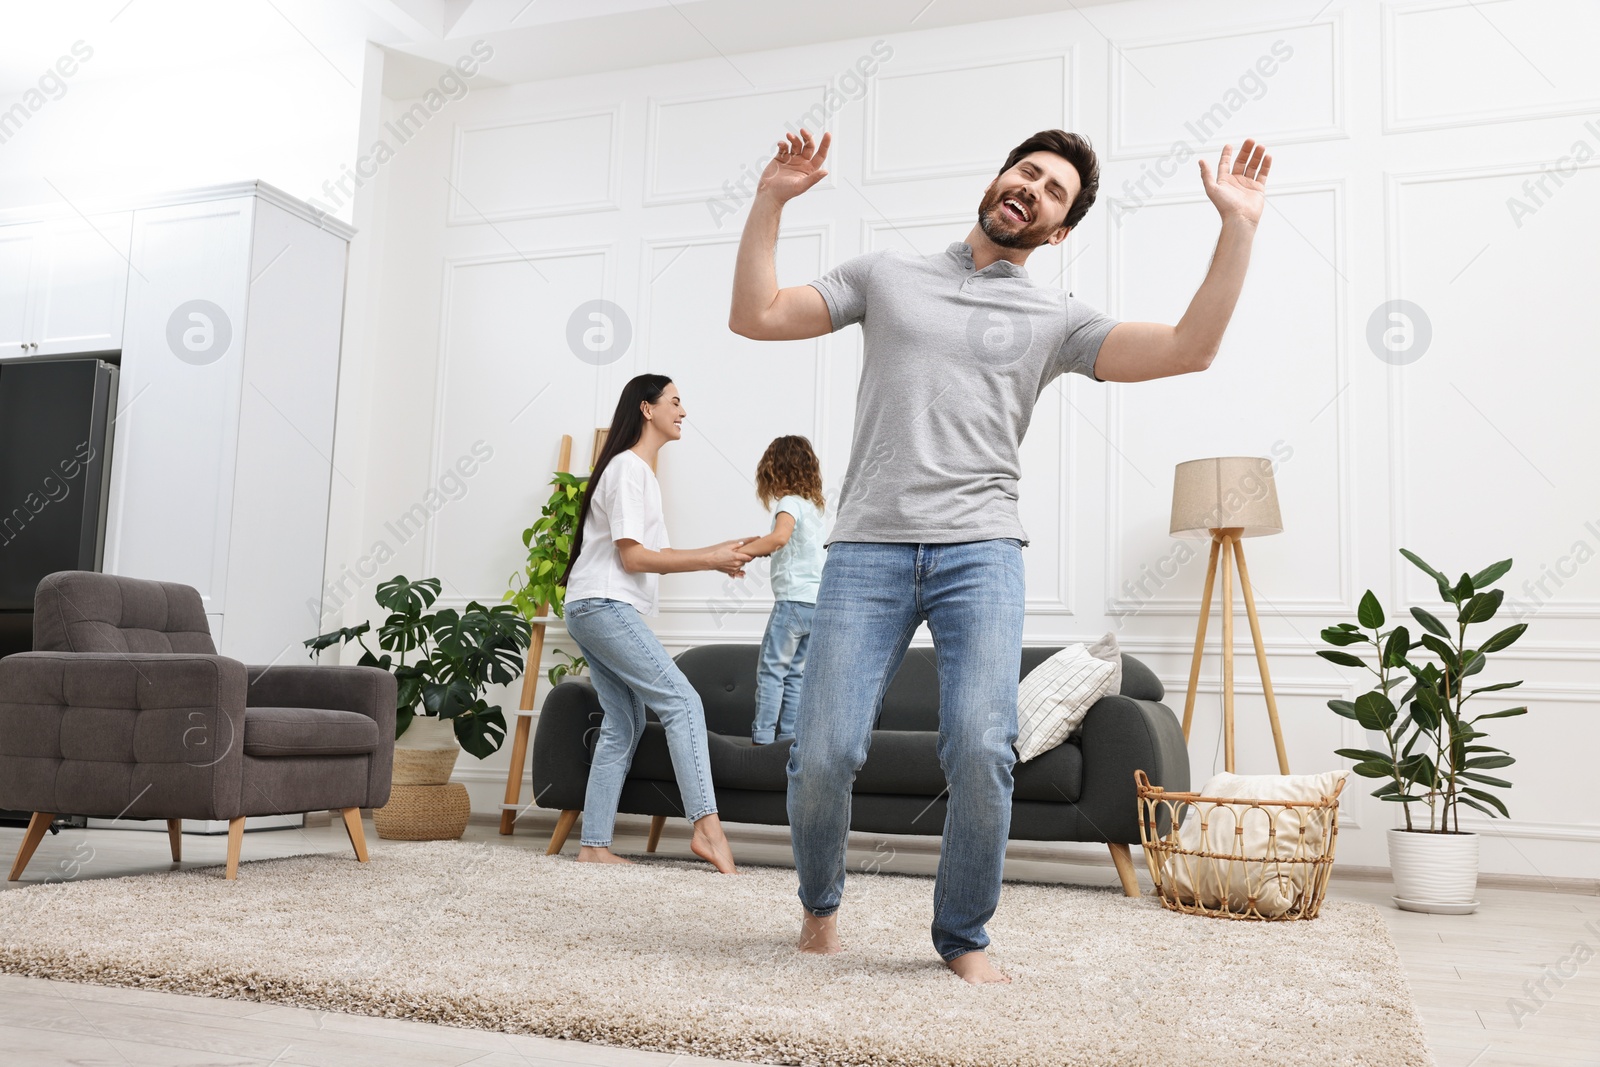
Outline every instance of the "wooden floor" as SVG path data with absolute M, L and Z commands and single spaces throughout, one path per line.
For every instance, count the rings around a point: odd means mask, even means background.
M 64 1064 L 169 1067 L 276 1064 L 404 1067 L 541 1067 L 570 1064 L 681 1067 L 720 1061 L 287 1007 L 0 975 L 0 1060 L 8 1067 Z M 1388 880 L 1339 875 L 1338 870 L 1329 896 L 1380 905 L 1396 943 L 1439 1067 L 1600 1066 L 1600 896 L 1592 890 L 1482 887 L 1480 912 L 1467 918 L 1410 914 L 1392 907 Z M 18 886 L 66 877 L 98 878 L 169 869 L 165 832 L 94 830 L 47 835 Z M 1115 885 L 1108 854 L 1066 846 L 1019 846 L 1007 863 L 1008 878 Z M 860 835 L 852 839 L 852 867 L 932 873 L 937 859 L 932 840 Z M 248 833 L 243 860 L 316 851 L 349 852 L 343 826 Z M 732 827 L 737 856 L 750 862 L 781 863 L 789 859 L 786 832 L 779 828 Z M 526 815 L 514 836 L 501 838 L 494 823 L 473 823 L 466 837 L 542 852 L 553 817 L 540 811 Z M 221 864 L 227 839 L 188 835 L 184 841 L 185 866 Z M 619 818 L 617 850 L 643 850 L 647 821 Z M 687 825 L 669 826 L 659 851 L 687 857 Z M 0 852 L 8 867 L 23 830 L 0 826 Z

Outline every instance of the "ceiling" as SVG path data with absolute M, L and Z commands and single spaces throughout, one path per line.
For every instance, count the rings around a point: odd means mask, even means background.
M 464 53 L 463 44 L 482 38 L 495 48 L 492 70 L 483 71 L 484 80 L 501 84 L 716 57 L 837 40 L 1053 12 L 1074 12 L 1089 22 L 1094 16 L 1083 9 L 1126 0 L 809 0 L 801 6 L 789 0 L 361 0 L 369 9 L 395 23 L 406 19 L 411 40 L 387 46 L 394 52 L 448 64 Z M 439 67 L 401 63 L 385 81 L 385 95 L 403 99 L 433 86 Z
M 276 60 L 288 68 L 309 62 L 334 87 L 359 85 L 367 40 L 386 48 L 384 94 L 401 99 L 416 97 L 436 84 L 439 74 L 481 38 L 494 47 L 494 60 L 475 77 L 475 84 L 506 84 L 698 59 L 1051 12 L 1073 12 L 1092 26 L 1094 7 L 1128 0 L 808 0 L 802 5 L 789 0 L 228 0 L 76 0 L 72 3 L 0 0 L 6 32 L 0 35 L 0 108 L 29 88 L 80 40 L 93 50 L 93 61 L 80 64 L 72 83 L 134 77 L 173 76 L 209 68 L 251 66 L 270 78 Z

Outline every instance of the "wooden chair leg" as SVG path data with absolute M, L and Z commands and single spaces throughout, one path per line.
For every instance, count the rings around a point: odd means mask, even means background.
M 652 816 L 650 829 L 647 844 L 647 853 L 655 853 L 667 819 L 665 816 Z
M 24 838 L 17 852 L 13 866 L 8 876 L 8 881 L 18 881 L 22 873 L 48 829 L 54 817 L 53 813 L 34 812 L 31 816 Z
M 245 817 L 242 816 L 229 820 L 227 855 L 226 859 L 225 880 L 236 880 L 239 861 L 242 845 Z
M 560 853 L 580 813 L 577 809 L 568 809 L 561 812 L 557 824 L 552 833 L 546 854 L 555 855 Z
M 1122 843 L 1109 843 L 1109 848 L 1126 896 L 1131 897 L 1139 897 L 1141 893 L 1129 845 Z
M 182 854 L 181 819 L 168 819 L 167 825 L 171 855 L 173 863 L 180 863 Z
M 356 856 L 359 862 L 366 863 L 369 859 L 359 807 L 343 808 L 341 812 L 347 833 Z

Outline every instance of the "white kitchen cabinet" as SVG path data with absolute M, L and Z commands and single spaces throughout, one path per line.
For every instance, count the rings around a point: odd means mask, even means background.
M 121 347 L 125 304 L 130 272 L 128 258 L 132 212 L 124 211 L 83 217 L 71 214 L 0 228 L 0 356 L 54 355 L 113 351 Z

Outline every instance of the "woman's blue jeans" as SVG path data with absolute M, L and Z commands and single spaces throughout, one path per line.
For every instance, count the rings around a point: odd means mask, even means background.
M 792 738 L 803 678 L 815 605 L 803 602 L 780 600 L 775 602 L 763 639 L 758 666 L 752 740 L 761 745 Z
M 946 962 L 990 943 L 984 927 L 998 904 L 1011 811 L 1025 591 L 1021 542 L 1011 538 L 955 544 L 834 543 L 828 550 L 813 622 L 807 667 L 788 767 L 788 808 L 801 903 L 811 915 L 829 916 L 839 908 L 844 888 L 852 783 L 865 758 L 881 700 L 920 622 L 928 622 L 937 654 L 940 691 L 938 755 L 949 791 L 936 884 L 931 939 Z
M 565 627 L 587 661 L 603 715 L 588 777 L 580 843 L 585 846 L 609 847 L 622 790 L 646 722 L 646 707 L 655 712 L 664 727 L 674 773 L 688 820 L 692 823 L 717 811 L 710 768 L 703 707 L 700 697 L 632 605 L 607 598 L 589 598 L 565 604 Z

